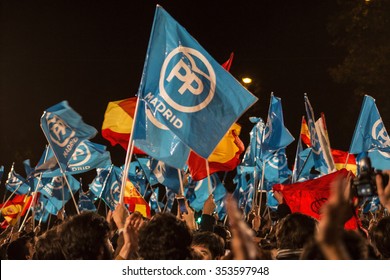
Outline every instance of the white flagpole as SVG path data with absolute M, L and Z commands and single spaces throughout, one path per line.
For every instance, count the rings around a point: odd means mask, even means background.
M 123 204 L 123 200 L 126 182 L 128 171 L 130 167 L 130 164 L 133 153 L 134 146 L 134 142 L 133 138 L 137 115 L 140 99 L 141 98 L 137 97 L 137 100 L 134 114 L 133 123 L 131 130 L 131 133 L 129 138 L 128 147 L 126 154 L 125 163 L 123 172 L 122 177 L 121 189 L 121 193 L 119 202 Z
M 178 169 L 177 168 L 178 174 L 180 185 L 180 195 L 184 196 L 184 189 L 182 177 L 181 171 L 182 170 Z
M 66 183 L 71 195 L 71 197 L 74 203 L 77 213 L 78 214 L 80 214 L 78 207 L 76 202 L 72 191 L 69 183 L 66 177 L 65 172 L 64 172 L 56 154 L 54 150 L 51 146 L 50 142 L 45 133 L 41 124 L 41 128 L 45 137 L 47 140 L 49 147 L 52 148 L 54 156 L 58 164 L 62 175 L 65 180 Z

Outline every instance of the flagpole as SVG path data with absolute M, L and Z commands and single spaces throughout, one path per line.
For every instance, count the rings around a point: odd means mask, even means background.
M 265 165 L 266 161 L 263 161 L 263 165 L 262 170 L 263 168 L 262 175 L 260 189 L 260 194 L 259 192 L 260 198 L 258 210 L 258 214 L 260 217 L 261 210 L 262 198 L 262 194 L 264 182 L 265 172 Z M 256 196 L 257 194 L 257 189 L 259 188 L 256 188 Z M 256 203 L 257 201 L 257 196 L 256 198 Z
M 207 158 L 205 163 L 206 163 L 207 178 L 208 186 L 208 191 L 209 195 L 212 194 L 213 190 L 212 189 L 210 176 L 210 172 L 208 159 Z
M 346 168 L 347 165 L 349 160 L 350 155 L 349 151 L 344 165 L 343 168 Z
M 34 192 L 33 193 L 32 201 L 27 212 L 20 228 L 19 227 L 19 232 L 21 231 L 24 225 L 31 210 L 32 208 L 32 212 L 33 226 L 34 228 L 35 220 L 35 212 L 34 208 L 35 200 L 37 195 L 37 191 L 42 180 L 42 173 L 44 172 L 40 172 L 37 184 L 37 186 Z M 48 150 L 46 145 L 44 160 L 43 161 L 44 164 L 46 162 L 49 149 Z M 31 175 L 31 172 L 30 173 Z
M 296 178 L 297 178 L 297 181 L 302 172 L 312 152 L 312 148 L 309 152 L 309 153 L 306 158 L 301 168 L 300 169 L 298 174 Z
M 184 195 L 184 189 L 182 177 L 181 170 L 179 169 L 177 169 L 178 173 L 179 180 L 180 186 L 180 193 L 183 197 Z
M 121 193 L 119 203 L 123 203 L 124 192 L 125 188 L 128 171 L 130 167 L 130 164 L 133 153 L 134 145 L 134 136 L 133 138 L 134 133 L 134 129 L 136 122 L 138 109 L 139 107 L 140 99 L 138 96 L 134 113 L 134 117 L 131 130 L 128 144 L 128 148 L 126 152 L 126 155 L 124 168 L 122 176 L 121 189 Z
M 98 213 L 98 209 L 99 210 L 102 199 L 101 198 L 103 193 L 106 186 L 107 181 L 112 171 L 114 165 L 112 164 L 111 164 L 107 175 L 105 179 L 104 180 L 102 187 L 102 191 L 100 193 L 98 198 L 99 200 L 97 211 Z
M 51 146 L 50 142 L 46 135 L 44 130 L 43 129 L 42 125 L 41 124 L 41 128 L 45 137 L 47 141 L 49 146 L 53 151 L 54 156 L 59 166 L 62 177 L 64 177 L 66 183 L 71 195 L 71 197 L 73 201 L 76 208 L 77 214 L 80 214 L 79 210 L 72 191 L 68 181 L 66 177 L 65 173 L 62 168 L 62 165 L 61 165 L 59 160 L 57 156 L 55 151 L 54 150 Z

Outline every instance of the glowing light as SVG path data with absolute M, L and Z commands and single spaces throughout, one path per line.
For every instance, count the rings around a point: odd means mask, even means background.
M 243 79 L 242 77 L 242 81 L 244 84 L 248 84 L 252 83 L 252 79 L 248 77 L 244 77 Z

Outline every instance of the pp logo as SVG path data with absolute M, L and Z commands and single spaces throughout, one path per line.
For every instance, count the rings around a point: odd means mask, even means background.
M 162 184 L 165 180 L 165 179 L 164 175 L 166 171 L 166 167 L 164 162 L 160 161 L 159 160 L 156 166 L 153 170 L 153 174 L 154 174 L 158 182 Z
M 54 190 L 58 190 L 62 189 L 65 184 L 64 179 L 62 176 L 56 176 L 58 177 L 53 177 L 52 182 L 46 185 L 49 189 Z
M 313 153 L 317 154 L 318 156 L 321 152 L 321 147 L 319 142 L 318 135 L 315 129 L 315 125 L 311 119 L 310 121 L 309 119 L 308 124 L 310 130 L 310 134 L 312 145 L 312 149 Z
M 88 147 L 88 145 L 84 143 L 80 143 L 75 150 L 72 155 L 69 166 L 70 168 L 74 167 L 81 166 L 85 165 L 91 158 L 91 152 Z
M 164 125 L 155 118 L 153 114 L 149 108 L 146 109 L 146 114 L 147 118 L 153 125 L 162 130 L 169 130 L 169 128 Z
M 161 97 L 172 107 L 178 111 L 186 113 L 191 113 L 199 111 L 205 108 L 212 100 L 214 96 L 216 83 L 216 76 L 214 70 L 209 62 L 199 51 L 187 47 L 179 46 L 170 52 L 163 64 L 160 75 L 159 87 Z
M 49 134 L 50 138 L 54 143 L 60 147 L 64 147 L 68 144 L 71 139 L 71 138 L 75 136 L 75 131 L 70 128 L 62 119 L 57 116 L 50 113 L 47 113 L 46 117 L 47 125 L 49 129 Z
M 271 167 L 275 169 L 280 170 L 284 169 L 287 165 L 287 161 L 285 155 L 283 154 L 279 154 L 274 156 L 268 161 L 268 162 Z
M 115 205 L 119 203 L 119 199 L 121 192 L 121 190 L 118 181 L 115 181 L 111 186 L 110 191 L 110 195 L 111 201 L 113 201 Z
M 379 148 L 385 148 L 389 149 L 390 147 L 390 139 L 385 127 L 381 118 L 380 118 L 373 124 L 371 135 L 372 133 L 372 138 L 377 140 L 379 143 Z M 390 154 L 382 151 L 380 150 L 377 151 L 387 158 L 390 158 Z

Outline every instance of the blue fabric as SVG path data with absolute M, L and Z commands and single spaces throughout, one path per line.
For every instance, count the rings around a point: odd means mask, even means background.
M 67 174 L 77 174 L 89 171 L 95 168 L 102 168 L 111 164 L 111 160 L 110 153 L 106 150 L 106 146 L 94 143 L 87 140 L 83 140 L 85 141 L 80 142 L 74 151 L 66 166 L 63 166 L 63 171 Z M 49 164 L 45 168 L 45 164 L 37 167 L 35 171 L 43 172 L 42 175 L 44 177 L 48 177 L 61 176 L 62 174 L 57 164 L 56 164 L 54 168 Z
M 22 176 L 18 174 L 12 169 L 9 173 L 8 178 L 5 184 L 7 190 L 11 192 L 14 192 L 14 190 L 16 194 L 27 194 L 30 190 L 30 185 Z
M 60 176 L 54 177 L 40 187 L 38 188 L 38 192 L 44 195 L 53 204 L 56 209 L 60 209 L 70 200 L 71 196 L 69 189 L 70 188 L 74 195 L 80 188 L 80 182 L 70 175 L 67 175 L 66 177 L 69 184 L 69 188 L 64 177 Z
M 188 158 L 190 150 L 179 138 L 168 129 L 168 127 L 159 122 L 153 115 L 152 111 L 148 108 L 147 103 L 140 99 L 136 118 L 135 116 L 135 125 L 134 136 L 135 146 L 143 151 L 152 157 L 162 161 L 171 166 L 180 169 L 184 167 Z
M 81 116 L 70 107 L 67 101 L 62 101 L 46 110 L 41 118 L 41 127 L 62 168 L 65 169 L 79 143 L 85 140 L 93 137 L 97 134 L 97 130 L 91 126 L 84 123 L 82 120 Z
M 355 129 L 351 143 L 350 147 L 349 152 L 353 154 L 358 154 L 363 152 L 367 152 L 371 150 L 378 150 L 386 153 L 390 153 L 390 139 L 383 122 L 375 103 L 375 100 L 371 96 L 365 95 L 363 103 Z
M 323 150 L 320 144 L 319 137 L 316 131 L 315 126 L 315 121 L 314 112 L 312 107 L 307 96 L 305 94 L 304 98 L 307 117 L 308 122 L 308 126 L 310 133 L 311 146 L 314 159 L 315 167 L 322 175 L 328 174 L 329 172 L 329 167 L 325 159 L 324 155 Z
M 286 147 L 294 141 L 294 138 L 289 131 L 284 125 L 283 113 L 282 109 L 281 98 L 275 97 L 272 93 L 271 98 L 270 106 L 269 108 L 267 121 L 263 134 L 261 148 L 261 159 L 265 159 L 272 156 L 273 152 Z
M 156 119 L 167 127 L 189 147 L 204 158 L 208 158 L 224 135 L 236 120 L 252 105 L 256 102 L 257 98 L 245 89 L 242 85 L 205 51 L 195 39 L 161 7 L 157 6 L 139 90 L 139 97 L 146 101 Z

